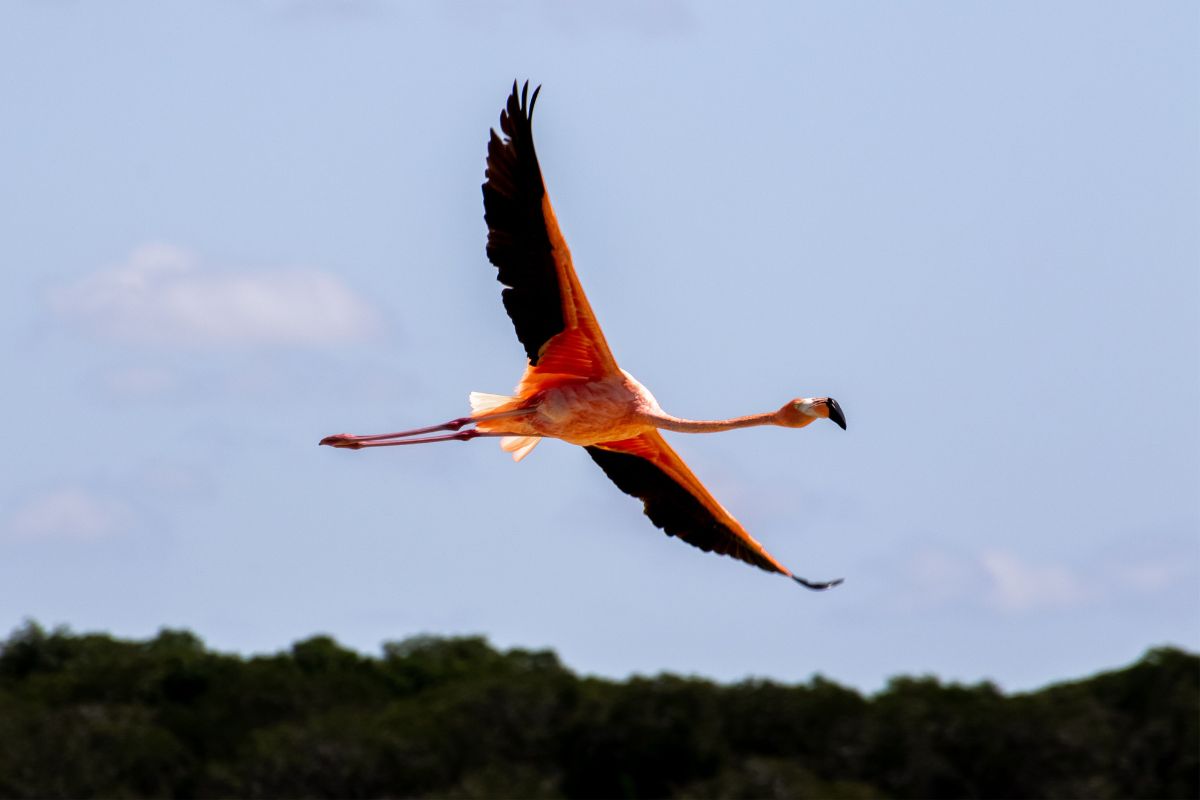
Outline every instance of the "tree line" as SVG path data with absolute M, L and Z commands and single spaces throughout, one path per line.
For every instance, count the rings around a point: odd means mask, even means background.
M 145 642 L 24 625 L 0 645 L 0 797 L 206 797 L 841 798 L 1200 798 L 1200 656 L 1171 648 L 1152 649 L 1130 667 L 1030 692 L 1005 694 L 991 684 L 948 684 L 931 677 L 898 677 L 870 696 L 819 677 L 793 686 L 759 679 L 725 685 L 698 678 L 664 675 L 617 681 L 575 675 L 549 651 L 496 650 L 482 638 L 417 637 L 384 645 L 380 656 L 365 656 L 321 635 L 297 643 L 287 652 L 249 658 L 210 651 L 190 632 L 166 629 Z

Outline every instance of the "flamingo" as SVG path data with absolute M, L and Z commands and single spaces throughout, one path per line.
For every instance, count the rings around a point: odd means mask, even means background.
M 818 419 L 829 419 L 845 430 L 846 421 L 840 405 L 830 397 L 795 398 L 774 411 L 720 420 L 689 420 L 665 413 L 644 385 L 618 366 L 582 289 L 546 191 L 532 136 L 532 114 L 541 86 L 528 95 L 528 81 L 519 91 L 516 81 L 499 118 L 503 137 L 490 131 L 483 195 L 488 236 L 486 254 L 498 271 L 503 303 L 529 359 L 514 395 L 470 393 L 471 414 L 437 425 L 377 435 L 335 434 L 319 442 L 336 448 L 359 449 L 500 437 L 500 446 L 519 462 L 545 437 L 582 446 L 620 490 L 642 500 L 649 520 L 666 533 L 703 550 L 725 555 L 790 578 L 813 591 L 840 585 L 842 579 L 816 583 L 797 576 L 769 554 L 709 492 L 658 432 L 707 433 L 764 425 L 801 429 Z

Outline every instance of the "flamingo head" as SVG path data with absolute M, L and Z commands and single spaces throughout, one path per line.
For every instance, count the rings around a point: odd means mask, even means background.
M 827 398 L 797 398 L 784 405 L 777 413 L 779 424 L 788 427 L 803 427 L 818 419 L 824 418 L 832 421 L 844 430 L 847 426 L 844 413 L 835 399 Z

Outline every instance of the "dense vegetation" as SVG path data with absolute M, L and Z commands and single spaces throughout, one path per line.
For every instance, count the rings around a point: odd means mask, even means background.
M 1172 649 L 1156 649 L 1126 669 L 1025 694 L 1004 695 L 991 685 L 945 685 L 932 678 L 899 678 L 870 698 L 821 678 L 795 687 L 757 680 L 729 685 L 667 675 L 619 682 L 575 676 L 551 652 L 495 651 L 483 639 L 423 637 L 386 645 L 381 657 L 365 657 L 321 636 L 297 643 L 288 653 L 247 659 L 208 651 L 192 633 L 166 630 L 146 643 L 43 629 L 29 623 L 0 645 L 0 796 L 492 797 L 972 797 L 1155 798 L 1200 796 L 1200 657 Z

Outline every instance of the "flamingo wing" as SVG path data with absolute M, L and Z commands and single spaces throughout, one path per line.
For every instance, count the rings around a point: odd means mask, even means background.
M 498 279 L 505 287 L 501 297 L 533 369 L 592 378 L 617 372 L 617 366 L 575 273 L 569 251 L 559 228 L 545 188 L 532 137 L 531 119 L 540 86 L 528 97 L 528 83 L 519 91 L 516 82 L 499 119 L 503 137 L 491 131 L 483 192 L 486 222 L 488 226 L 487 257 L 498 269 Z
M 768 553 L 712 496 L 656 430 L 628 439 L 585 447 L 591 457 L 621 490 L 642 500 L 645 513 L 654 525 L 698 548 L 735 558 L 770 572 L 780 573 L 811 589 L 825 589 L 842 582 L 815 583 L 796 576 Z

